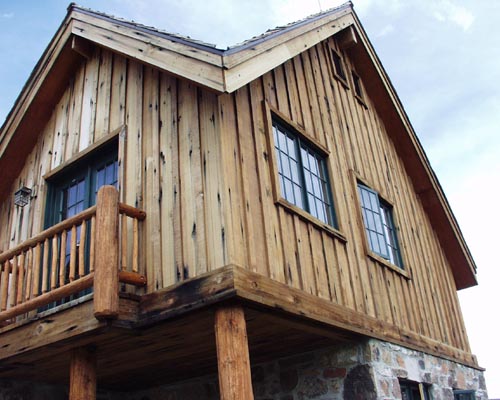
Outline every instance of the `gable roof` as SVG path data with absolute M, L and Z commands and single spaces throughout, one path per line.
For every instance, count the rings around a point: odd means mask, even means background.
M 46 99 L 58 99 L 64 90 L 65 80 L 60 78 L 69 75 L 81 60 L 79 52 L 85 54 L 85 45 L 91 43 L 111 50 L 199 84 L 220 93 L 231 93 L 295 56 L 347 28 L 351 30 L 354 42 L 359 43 L 348 50 L 368 94 L 372 98 L 391 138 L 398 146 L 398 151 L 419 197 L 431 220 L 452 267 L 457 289 L 468 287 L 476 284 L 476 266 L 445 196 L 399 99 L 350 2 L 343 5 L 309 17 L 303 20 L 272 30 L 225 50 L 219 49 L 213 45 L 100 13 L 71 4 L 66 17 L 32 73 L 0 131 L 0 168 L 4 176 L 4 185 L 0 186 L 0 199 L 4 197 L 36 141 L 36 135 L 33 126 L 43 126 L 54 103 Z

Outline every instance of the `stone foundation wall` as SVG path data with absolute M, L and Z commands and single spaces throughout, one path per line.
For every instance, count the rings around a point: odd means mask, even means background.
M 420 352 L 377 340 L 369 340 L 362 343 L 329 348 L 314 352 L 305 353 L 252 367 L 252 376 L 255 400 L 401 400 L 399 378 L 427 384 L 433 400 L 453 400 L 453 389 L 473 389 L 477 400 L 487 400 L 487 396 L 483 372 L 465 366 Z M 217 375 L 211 375 L 182 382 L 175 385 L 160 386 L 130 393 L 112 393 L 99 390 L 98 400 L 219 400 Z M 7 382 L 0 382 L 0 400 L 46 400 L 56 400 L 65 398 L 65 392 L 62 388 Z
M 433 400 L 453 400 L 453 389 L 469 389 L 476 390 L 476 400 L 487 400 L 487 396 L 483 372 L 449 361 L 420 352 L 377 340 L 369 340 L 363 343 L 331 348 L 299 355 L 252 367 L 252 376 L 255 400 L 400 400 L 401 396 L 398 378 L 428 384 Z M 217 376 L 208 376 L 172 386 L 164 386 L 129 394 L 122 394 L 115 399 L 134 400 L 188 400 L 201 399 L 212 400 L 219 399 L 217 380 Z

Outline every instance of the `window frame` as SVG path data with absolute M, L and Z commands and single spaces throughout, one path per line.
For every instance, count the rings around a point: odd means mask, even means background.
M 120 145 L 117 135 L 113 134 L 101 141 L 79 153 L 44 176 L 46 183 L 47 190 L 44 220 L 44 227 L 47 228 L 59 222 L 58 214 L 60 214 L 61 210 L 57 211 L 55 204 L 61 202 L 60 193 L 62 188 L 67 185 L 73 180 L 78 179 L 82 179 L 90 186 L 86 189 L 84 203 L 84 209 L 90 207 L 91 203 L 95 203 L 95 194 L 92 189 L 95 177 L 93 176 L 100 166 L 110 161 L 111 159 L 116 158 L 117 162 L 117 185 L 118 191 L 121 186 L 120 181 L 122 174 L 120 170 Z
M 348 81 L 348 69 L 346 68 L 346 64 L 343 57 L 342 58 L 341 52 L 337 51 L 332 45 L 327 45 L 330 51 L 330 56 L 333 74 L 333 75 L 346 89 L 350 89 Z M 339 73 L 339 66 L 341 70 L 341 73 Z
M 330 151 L 320 143 L 305 132 L 303 128 L 298 125 L 264 100 L 263 103 L 266 127 L 267 151 L 266 157 L 269 163 L 273 198 L 276 205 L 283 208 L 288 211 L 298 215 L 302 219 L 312 223 L 344 243 L 348 242 L 345 236 L 341 231 L 341 225 L 336 211 L 335 204 L 337 204 L 335 192 L 332 183 L 332 173 L 331 166 L 329 161 Z M 281 195 L 279 171 L 275 146 L 273 126 L 273 119 L 279 121 L 280 123 L 294 132 L 302 142 L 306 143 L 308 147 L 319 155 L 324 158 L 325 169 L 332 211 L 333 221 L 335 221 L 335 226 L 325 222 L 317 218 L 306 210 L 294 204 Z
M 351 69 L 351 75 L 353 91 L 354 95 L 357 100 L 364 108 L 368 108 L 365 98 L 365 90 L 363 82 L 361 78 L 354 69 Z
M 462 395 L 468 395 L 468 398 L 464 399 L 467 400 L 475 400 L 476 398 L 476 391 L 471 389 L 463 390 L 465 389 L 453 389 L 453 395 L 455 400 L 462 400 Z
M 401 236 L 397 234 L 399 225 L 397 215 L 396 208 L 393 203 L 383 196 L 377 191 L 373 189 L 374 186 L 368 183 L 367 180 L 358 175 L 355 171 L 351 170 L 352 187 L 358 200 L 357 211 L 362 241 L 365 253 L 368 257 L 379 264 L 401 275 L 407 279 L 411 279 L 411 271 L 409 266 L 405 259 L 403 249 L 403 242 Z M 378 254 L 371 248 L 367 233 L 367 229 L 365 225 L 362 208 L 363 202 L 360 194 L 359 185 L 363 186 L 375 193 L 378 197 L 379 204 L 381 201 L 392 209 L 392 214 L 393 230 L 396 234 L 399 252 L 399 258 L 401 263 L 401 267 L 392 263 L 392 262 Z
M 417 382 L 406 379 L 400 379 L 398 380 L 400 387 L 400 392 L 403 399 L 403 387 L 409 390 L 413 389 L 417 389 L 419 393 L 418 395 L 418 399 L 411 398 L 407 400 L 432 400 L 432 396 L 429 389 L 430 389 L 431 385 L 420 382 Z M 414 397 L 411 393 L 409 397 Z

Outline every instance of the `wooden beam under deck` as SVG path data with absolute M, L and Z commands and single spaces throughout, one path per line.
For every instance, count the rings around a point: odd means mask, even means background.
M 89 345 L 96 346 L 98 383 L 102 387 L 126 389 L 155 386 L 193 377 L 217 373 L 216 335 L 214 330 L 215 310 L 220 307 L 237 305 L 244 311 L 251 365 L 293 355 L 297 347 L 303 352 L 373 337 L 386 340 L 461 363 L 479 369 L 473 356 L 439 343 L 405 332 L 389 324 L 366 317 L 353 311 L 274 281 L 236 266 L 227 266 L 164 290 L 139 297 L 124 295 L 120 298 L 119 319 L 111 321 L 99 321 L 93 317 L 92 303 L 88 302 L 25 324 L 0 331 L 3 344 L 0 348 L 0 378 L 26 379 L 67 384 L 69 380 L 70 350 Z

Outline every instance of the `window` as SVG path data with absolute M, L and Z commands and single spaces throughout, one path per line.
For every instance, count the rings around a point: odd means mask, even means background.
M 361 79 L 357 73 L 353 71 L 352 72 L 352 77 L 355 96 L 358 101 L 364 106 L 366 107 L 364 96 L 363 88 Z
M 344 68 L 342 59 L 340 55 L 335 49 L 331 48 L 330 49 L 333 62 L 334 72 L 335 76 L 340 80 L 346 85 L 347 85 L 347 79 Z
M 403 265 L 392 213 L 392 207 L 379 196 L 377 192 L 358 182 L 358 187 L 361 204 L 362 213 L 366 234 L 370 249 L 374 253 L 380 256 L 398 267 L 403 268 Z
M 48 227 L 77 214 L 89 207 L 95 204 L 97 192 L 102 185 L 110 185 L 117 186 L 118 176 L 118 169 L 117 152 L 115 148 L 109 149 L 109 148 L 91 157 L 88 157 L 66 168 L 57 175 L 50 179 L 45 226 Z
M 112 146 L 108 146 L 65 167 L 58 173 L 48 179 L 48 191 L 45 222 L 45 227 L 47 228 L 75 215 L 95 204 L 98 190 L 102 185 L 109 185 L 118 186 L 118 160 L 116 146 L 116 141 L 112 141 Z M 65 251 L 66 279 L 69 283 L 69 268 L 72 238 L 72 232 L 68 230 Z M 42 311 L 67 302 L 90 292 L 90 290 L 85 290 L 77 295 L 69 297 L 40 309 Z M 90 240 L 86 240 L 86 249 L 79 249 L 81 230 L 80 225 L 76 231 L 76 240 L 79 251 L 90 252 Z M 89 264 L 83 267 L 88 273 Z
M 402 398 L 402 400 L 431 400 L 429 390 L 429 386 L 424 384 L 405 380 L 399 381 Z
M 337 226 L 333 207 L 333 203 L 326 162 L 326 155 L 311 144 L 297 131 L 284 122 L 273 117 L 273 131 L 275 152 L 277 161 L 280 191 L 282 197 L 290 203 L 306 211 L 319 220 L 333 227 Z
M 455 390 L 453 391 L 454 395 L 454 400 L 474 400 L 476 399 L 474 390 Z

